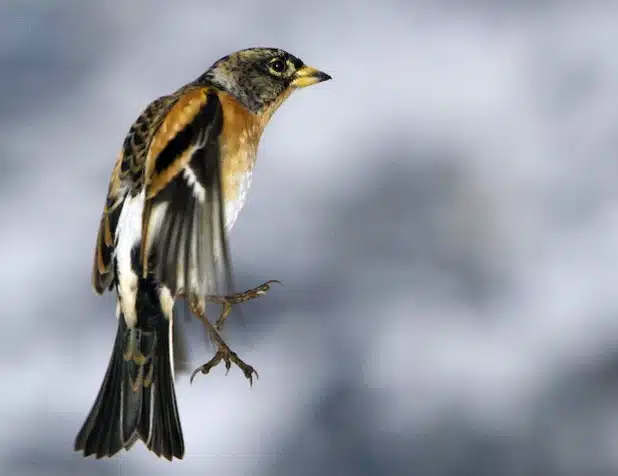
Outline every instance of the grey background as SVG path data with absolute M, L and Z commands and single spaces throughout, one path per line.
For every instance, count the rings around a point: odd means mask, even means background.
M 609 2 L 299 2 L 27 1 L 0 1 L 0 259 L 0 300 L 2 304 L 0 428 L 0 469 L 11 475 L 123 474 L 310 475 L 618 475 L 618 78 L 618 4 Z M 115 331 L 113 296 L 95 297 L 88 281 L 95 235 L 112 165 L 129 125 L 149 101 L 193 79 L 221 55 L 252 45 L 278 45 L 333 75 L 335 80 L 295 94 L 276 114 L 263 137 L 251 195 L 231 238 L 239 289 L 274 277 L 286 282 L 268 296 L 243 306 L 243 319 L 231 322 L 226 336 L 237 352 L 260 371 L 261 379 L 251 388 L 236 368 L 225 378 L 222 368 L 190 384 L 181 376 L 177 390 L 187 449 L 186 460 L 172 464 L 155 459 L 141 445 L 109 461 L 84 460 L 72 451 L 73 439 L 96 394 L 106 366 Z M 201 329 L 194 324 L 191 365 L 210 359 L 212 349 L 200 343 Z

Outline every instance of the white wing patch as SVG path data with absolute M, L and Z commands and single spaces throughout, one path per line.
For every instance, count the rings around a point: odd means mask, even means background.
M 183 175 L 188 185 L 192 190 L 194 196 L 200 203 L 204 203 L 206 194 L 204 187 L 200 184 L 193 170 L 188 166 L 183 167 Z

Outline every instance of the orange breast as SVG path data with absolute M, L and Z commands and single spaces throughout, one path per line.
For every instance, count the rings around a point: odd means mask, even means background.
M 227 93 L 220 93 L 219 97 L 224 111 L 223 126 L 220 138 L 224 201 L 229 202 L 244 201 L 247 185 L 247 177 L 250 177 L 255 163 L 258 144 L 263 130 L 263 123 L 258 116 L 251 113 L 239 104 L 237 100 Z

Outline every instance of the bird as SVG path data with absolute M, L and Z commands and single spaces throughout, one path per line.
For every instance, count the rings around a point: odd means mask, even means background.
M 251 47 L 222 57 L 196 79 L 148 104 L 130 127 L 114 166 L 97 234 L 91 283 L 97 294 L 115 290 L 118 326 L 112 352 L 102 384 L 89 413 L 75 439 L 74 450 L 96 458 L 110 457 L 141 440 L 149 451 L 170 461 L 184 458 L 185 444 L 176 400 L 174 358 L 173 309 L 177 300 L 185 299 L 193 315 L 202 321 L 208 335 L 216 348 L 215 357 L 192 373 L 206 373 L 223 360 L 228 371 L 232 363 L 240 368 L 251 384 L 257 371 L 238 357 L 221 337 L 220 331 L 232 305 L 263 295 L 269 290 L 273 280 L 241 293 L 230 291 L 232 281 L 228 235 L 246 201 L 253 174 L 258 146 L 264 129 L 275 112 L 293 91 L 331 79 L 330 75 L 305 64 L 301 59 L 279 48 Z M 209 302 L 223 303 L 223 311 L 215 325 L 206 318 L 205 307 Z

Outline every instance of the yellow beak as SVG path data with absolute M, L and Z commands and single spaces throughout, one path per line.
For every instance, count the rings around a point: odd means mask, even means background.
M 313 85 L 327 80 L 332 79 L 331 76 L 315 68 L 305 65 L 295 73 L 293 81 L 291 82 L 291 86 L 297 88 L 302 88 Z

